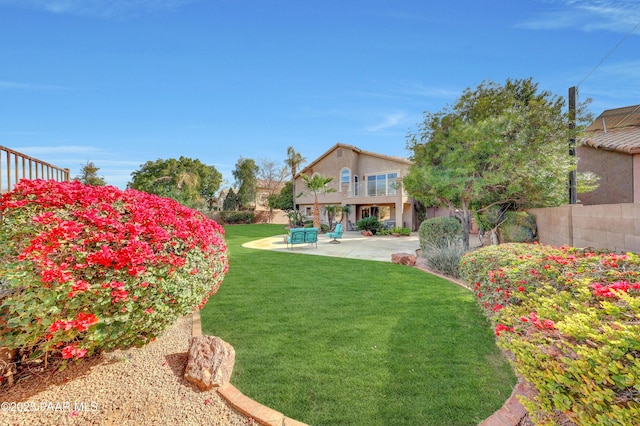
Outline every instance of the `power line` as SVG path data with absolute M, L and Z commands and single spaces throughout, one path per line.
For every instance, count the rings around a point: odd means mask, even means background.
M 633 32 L 640 27 L 640 22 L 638 22 L 631 31 L 630 31 L 612 48 L 594 68 L 578 83 L 577 87 L 579 87 L 603 62 L 629 37 L 630 37 Z

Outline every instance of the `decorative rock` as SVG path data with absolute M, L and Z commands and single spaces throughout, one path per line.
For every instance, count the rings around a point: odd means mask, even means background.
M 0 377 L 5 376 L 8 382 L 9 386 L 13 386 L 14 383 L 13 376 L 16 372 L 16 370 L 14 362 L 16 358 L 18 351 L 17 349 L 10 349 L 7 347 L 0 347 Z
M 410 266 L 414 266 L 416 263 L 416 256 L 408 253 L 396 253 L 391 255 L 391 260 L 393 263 L 405 265 Z
M 233 369 L 235 361 L 235 350 L 230 344 L 215 336 L 197 336 L 190 339 L 190 345 L 188 356 L 187 364 L 184 375 L 185 379 L 194 384 L 204 391 L 209 390 L 213 387 L 219 387 L 229 382 Z

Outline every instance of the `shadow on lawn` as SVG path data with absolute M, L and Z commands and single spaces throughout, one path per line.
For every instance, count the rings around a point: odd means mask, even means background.
M 379 417 L 390 424 L 461 425 L 476 425 L 499 409 L 511 393 L 516 381 L 508 362 L 494 342 L 494 338 L 489 326 L 472 296 L 463 289 L 459 291 L 446 291 L 429 300 L 429 305 L 414 303 L 405 306 L 406 310 L 400 317 L 391 334 L 387 361 L 390 372 L 390 380 L 387 386 L 387 398 L 379 404 Z M 434 284 L 434 292 L 440 287 L 452 284 Z

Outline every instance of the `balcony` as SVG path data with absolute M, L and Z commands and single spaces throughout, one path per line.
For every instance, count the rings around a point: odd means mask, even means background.
M 406 196 L 403 192 L 402 179 L 400 178 L 394 178 L 392 179 L 387 179 L 371 180 L 367 182 L 361 182 L 356 184 L 352 184 L 350 188 L 343 187 L 343 191 L 346 193 L 348 198 L 388 197 Z
M 0 192 L 4 193 L 12 190 L 14 185 L 21 179 L 39 179 L 63 181 L 67 181 L 71 178 L 69 169 L 57 167 L 43 161 L 33 158 L 0 145 Z

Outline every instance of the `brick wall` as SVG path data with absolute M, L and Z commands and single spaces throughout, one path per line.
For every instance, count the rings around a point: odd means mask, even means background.
M 536 219 L 540 239 L 540 243 L 555 246 L 568 245 L 576 247 L 584 247 L 603 248 L 618 252 L 640 252 L 640 203 L 626 203 L 624 204 L 608 204 L 587 206 L 579 205 L 565 206 L 550 208 L 532 209 L 528 210 Z

